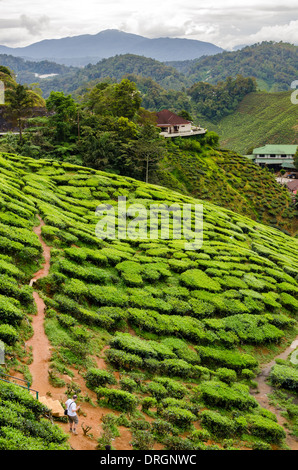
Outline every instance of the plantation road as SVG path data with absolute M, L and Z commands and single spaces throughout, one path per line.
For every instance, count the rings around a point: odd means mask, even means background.
M 267 409 L 274 413 L 276 416 L 278 423 L 284 427 L 286 434 L 286 443 L 291 450 L 298 450 L 298 439 L 295 439 L 295 437 L 291 436 L 289 431 L 285 425 L 287 420 L 281 415 L 281 410 L 271 404 L 269 396 L 274 390 L 270 385 L 268 381 L 271 369 L 275 364 L 275 359 L 287 359 L 290 354 L 297 348 L 298 344 L 298 335 L 287 349 L 280 354 L 275 357 L 272 361 L 267 364 L 263 366 L 261 371 L 255 379 L 258 385 L 258 393 L 254 395 L 256 399 L 262 407 Z
M 64 410 L 61 404 L 67 400 L 66 387 L 61 388 L 57 388 L 51 385 L 49 381 L 49 369 L 51 357 L 51 345 L 45 331 L 45 327 L 44 323 L 46 306 L 43 300 L 36 290 L 33 295 L 37 310 L 37 314 L 33 316 L 32 325 L 33 331 L 33 335 L 26 343 L 26 348 L 32 348 L 32 362 L 29 367 L 32 378 L 32 383 L 31 387 L 39 392 L 39 400 L 51 409 L 53 417 L 58 416 L 64 416 Z M 96 450 L 97 440 L 101 435 L 103 431 L 102 426 L 102 418 L 112 410 L 99 407 L 94 407 L 90 402 L 85 402 L 81 404 L 82 413 L 79 416 L 79 422 L 78 435 L 70 434 L 69 442 L 72 449 L 77 450 Z M 34 284 L 37 280 L 47 276 L 50 270 L 51 253 L 51 248 L 43 240 L 41 234 L 42 227 L 45 223 L 38 214 L 40 224 L 33 229 L 38 236 L 43 250 L 44 262 L 40 270 L 36 272 L 30 282 L 30 286 L 34 286 Z M 130 442 L 132 438 L 130 431 L 123 427 L 120 430 L 122 434 L 113 441 L 113 448 L 120 450 L 132 450 Z M 96 402 L 96 394 L 88 389 L 86 387 L 83 377 L 74 369 L 74 376 L 72 380 L 78 385 L 81 391 L 81 395 L 87 395 L 91 398 L 92 402 Z M 67 434 L 69 429 L 68 422 L 58 422 L 59 425 Z M 84 435 L 83 428 L 89 427 L 92 434 L 92 440 L 88 435 Z M 71 377 L 66 377 L 65 382 L 68 378 L 71 382 Z M 107 366 L 101 362 L 101 367 Z

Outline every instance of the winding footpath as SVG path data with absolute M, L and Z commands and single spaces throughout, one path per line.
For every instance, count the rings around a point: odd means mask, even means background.
M 43 300 L 39 295 L 37 291 L 33 291 L 33 295 L 37 310 L 37 314 L 33 316 L 32 326 L 33 330 L 33 335 L 26 343 L 26 348 L 32 348 L 32 361 L 29 368 L 32 378 L 32 383 L 31 387 L 39 392 L 39 396 L 48 396 L 63 403 L 67 400 L 66 392 L 68 387 L 56 388 L 50 384 L 48 374 L 51 357 L 51 345 L 45 332 L 44 323 L 46 306 Z M 69 442 L 73 450 L 96 450 L 97 440 L 101 435 L 103 431 L 102 426 L 102 417 L 106 414 L 111 413 L 110 409 L 94 407 L 91 403 L 87 402 L 80 403 L 83 414 L 79 418 L 78 435 L 71 434 L 69 438 Z M 37 216 L 40 222 L 33 230 L 39 238 L 43 251 L 44 262 L 41 269 L 35 273 L 30 282 L 31 287 L 37 280 L 47 276 L 50 270 L 51 249 L 43 240 L 41 234 L 42 226 L 45 224 L 39 215 Z M 97 397 L 95 393 L 86 388 L 85 382 L 82 376 L 76 370 L 72 370 L 74 377 L 64 376 L 65 383 L 74 381 L 81 391 L 81 394 L 89 397 L 96 404 Z M 124 427 L 120 429 L 121 435 L 113 441 L 113 448 L 121 450 L 131 450 L 130 442 L 131 438 L 131 433 Z M 91 427 L 92 439 L 84 435 L 79 427 L 84 424 Z M 69 427 L 68 423 L 59 422 L 59 426 L 67 433 Z M 99 368 L 105 368 L 104 360 L 95 358 Z
M 48 370 L 48 366 L 51 356 L 51 347 L 48 339 L 44 332 L 44 323 L 45 305 L 43 300 L 36 291 L 33 291 L 33 295 L 37 308 L 37 315 L 34 315 L 32 325 L 34 333 L 30 340 L 27 342 L 27 346 L 32 348 L 33 360 L 29 368 L 32 378 L 32 388 L 38 391 L 40 395 L 46 395 L 49 391 Z M 41 224 L 33 229 L 38 236 L 43 248 L 44 263 L 42 268 L 36 273 L 34 275 L 30 282 L 30 287 L 39 279 L 45 277 L 49 274 L 50 264 L 50 248 L 46 245 L 41 236 L 41 229 L 43 225 L 45 225 L 41 218 L 38 216 Z
M 268 382 L 269 377 L 271 369 L 275 364 L 275 359 L 285 359 L 297 348 L 298 344 L 298 336 L 289 347 L 280 354 L 275 357 L 272 361 L 264 365 L 263 366 L 261 371 L 255 379 L 258 385 L 258 393 L 254 395 L 260 406 L 267 409 L 271 411 L 276 415 L 278 423 L 283 427 L 286 433 L 286 443 L 290 450 L 298 450 L 298 440 L 293 436 L 291 436 L 286 426 L 286 420 L 281 414 L 282 411 L 270 404 L 270 400 L 268 395 L 272 393 L 274 390 Z
M 66 399 L 65 388 L 61 389 L 57 389 L 50 384 L 48 378 L 48 373 L 51 356 L 51 346 L 45 331 L 44 326 L 45 310 L 46 306 L 43 300 L 35 290 L 33 295 L 37 308 L 37 313 L 33 318 L 32 326 L 33 330 L 33 335 L 25 345 L 32 348 L 33 360 L 29 367 L 30 372 L 32 376 L 32 388 L 39 391 L 39 395 L 49 395 L 63 403 Z M 278 421 L 284 428 L 287 434 L 286 443 L 291 450 L 298 450 L 298 440 L 291 436 L 285 426 L 286 421 L 281 415 L 279 410 L 270 404 L 268 396 L 273 390 L 267 382 L 268 380 L 271 368 L 275 363 L 275 359 L 279 358 L 286 359 L 291 352 L 298 346 L 298 336 L 285 351 L 277 356 L 269 363 L 263 366 L 260 374 L 255 378 L 258 385 L 258 393 L 254 394 L 256 399 L 261 406 L 273 412 L 276 416 Z M 102 434 L 101 418 L 106 414 L 112 411 L 109 409 L 94 407 L 89 402 L 83 403 L 84 417 L 79 420 L 92 427 L 92 434 L 95 439 L 90 439 L 81 433 L 77 436 L 71 435 L 69 441 L 73 449 L 82 450 L 95 450 L 96 446 L 96 440 Z M 45 225 L 42 219 L 38 216 L 40 224 L 33 229 L 38 236 L 43 249 L 44 262 L 42 268 L 36 272 L 30 282 L 31 287 L 39 279 L 45 277 L 49 274 L 50 266 L 50 253 L 51 249 L 43 240 L 41 234 L 42 226 Z M 114 440 L 113 445 L 114 449 L 131 450 L 129 443 L 131 436 L 127 429 L 123 427 L 120 437 Z M 90 397 L 95 404 L 96 402 L 96 394 L 87 389 L 84 381 L 77 371 L 73 371 L 75 375 L 73 379 L 81 389 L 81 391 Z M 97 358 L 98 367 L 105 368 L 106 366 L 103 360 Z M 68 423 L 58 423 L 64 431 L 68 431 Z M 72 379 L 68 377 L 70 383 Z

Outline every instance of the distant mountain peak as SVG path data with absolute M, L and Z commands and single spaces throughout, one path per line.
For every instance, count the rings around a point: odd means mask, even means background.
M 29 59 L 40 60 L 46 59 L 61 62 L 61 59 L 68 59 L 68 65 L 70 59 L 75 59 L 89 57 L 93 57 L 96 61 L 118 55 L 128 53 L 139 55 L 161 61 L 177 61 L 182 60 L 195 59 L 205 55 L 213 55 L 224 51 L 216 45 L 202 41 L 192 39 L 172 38 L 167 37 L 150 39 L 136 34 L 126 32 L 116 29 L 107 29 L 93 35 L 87 34 L 70 37 L 66 37 L 59 39 L 49 39 L 37 42 L 25 47 L 11 48 L 4 46 L 0 46 L 0 54 L 4 53 L 19 57 L 25 57 Z

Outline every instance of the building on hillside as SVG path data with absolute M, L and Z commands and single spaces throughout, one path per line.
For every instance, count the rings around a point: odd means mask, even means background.
M 297 150 L 298 145 L 289 145 L 278 144 L 274 145 L 266 145 L 262 147 L 256 148 L 253 151 L 253 159 L 255 163 L 261 166 L 266 166 L 275 170 L 286 169 L 294 169 L 294 156 Z
M 287 183 L 287 187 L 290 192 L 295 195 L 298 193 L 298 180 L 293 180 Z
M 156 125 L 161 129 L 160 134 L 166 137 L 175 137 L 182 136 L 180 137 L 191 136 L 201 134 L 206 134 L 207 130 L 199 126 L 193 126 L 191 121 L 185 119 L 168 110 L 165 109 L 156 113 L 157 121 Z

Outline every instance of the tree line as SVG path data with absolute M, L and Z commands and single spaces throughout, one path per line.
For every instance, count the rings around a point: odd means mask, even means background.
M 113 172 L 150 182 L 150 175 L 158 168 L 158 164 L 169 152 L 173 152 L 174 146 L 160 135 L 156 122 L 155 106 L 144 106 L 144 88 L 140 91 L 137 82 L 124 78 L 119 83 L 101 82 L 83 91 L 78 102 L 71 94 L 65 94 L 61 91 L 52 91 L 45 102 L 45 116 L 32 117 L 33 96 L 38 96 L 36 92 L 23 85 L 17 84 L 8 91 L 9 100 L 6 105 L 10 115 L 14 116 L 19 130 L 19 138 L 8 137 L 0 142 L 2 150 L 12 151 L 35 158 L 42 156 L 47 158 L 67 161 L 101 170 Z M 232 111 L 245 94 L 255 90 L 254 80 L 239 76 L 235 79 L 230 78 L 216 86 L 203 83 L 196 84 L 189 91 L 192 101 L 192 105 L 176 96 L 178 107 L 177 113 L 189 120 L 193 121 L 192 113 L 199 113 L 215 120 L 223 115 Z M 218 144 L 218 136 L 211 132 L 200 138 L 200 145 L 208 144 L 213 146 Z M 150 79 L 143 79 L 142 83 L 144 87 L 152 85 Z M 177 108 L 170 106 L 167 108 L 175 112 Z M 26 123 L 26 133 L 22 132 Z

